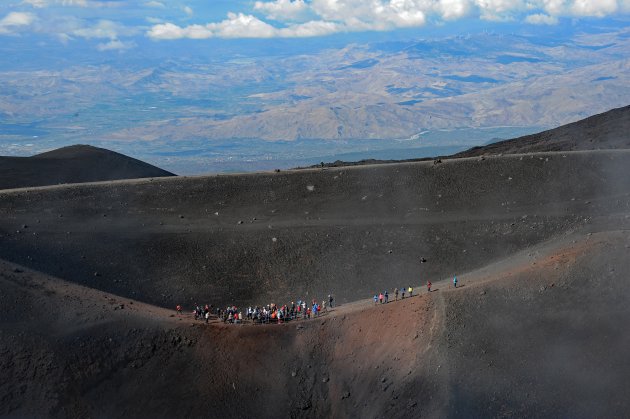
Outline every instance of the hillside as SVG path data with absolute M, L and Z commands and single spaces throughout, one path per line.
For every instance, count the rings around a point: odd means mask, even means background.
M 435 281 L 432 294 L 417 288 L 418 296 L 376 307 L 365 299 L 335 309 L 314 320 L 277 325 L 225 325 L 214 320 L 208 326 L 183 315 L 66 282 L 0 260 L 0 366 L 8 375 L 0 384 L 0 414 L 4 417 L 148 417 L 199 416 L 199 412 L 212 412 L 210 416 L 334 418 L 341 417 L 623 417 L 630 408 L 630 400 L 623 384 L 630 371 L 624 357 L 630 340 L 624 326 L 630 319 L 626 304 L 629 295 L 627 283 L 629 237 L 627 231 L 613 231 L 591 234 L 581 231 L 516 254 L 497 263 L 461 276 L 458 290 L 445 281 Z
M 358 295 L 370 295 L 375 290 L 429 277 L 442 277 L 477 268 L 584 224 L 594 215 L 605 215 L 626 207 L 630 178 L 623 176 L 630 164 L 630 151 L 600 152 L 548 153 L 487 159 L 453 159 L 438 165 L 427 162 L 255 174 L 168 178 L 2 192 L 0 212 L 1 257 L 97 289 L 169 307 L 177 302 L 212 301 L 219 304 L 253 304 L 289 296 L 293 298 L 334 293 L 343 301 L 354 301 Z M 430 262 L 420 264 L 421 256 Z
M 173 176 L 173 174 L 146 163 L 109 150 L 85 145 L 75 145 L 28 157 L 0 157 L 0 190 L 25 187 L 113 180 Z
M 630 106 L 615 109 L 557 128 L 546 131 L 540 133 L 494 143 L 455 154 L 453 157 L 470 157 L 491 154 L 504 154 L 527 153 L 547 151 L 594 150 L 615 149 L 630 149 Z
M 0 417 L 189 417 L 206 416 L 318 418 L 499 417 L 625 417 L 630 410 L 626 386 L 630 365 L 626 362 L 630 259 L 630 150 L 606 149 L 492 155 L 431 161 L 216 176 L 153 178 L 0 190 L 0 370 L 8 372 L 0 384 Z M 196 304 L 247 306 L 326 298 L 332 292 L 338 305 L 318 319 L 263 325 L 195 321 L 189 313 Z M 370 299 L 376 292 L 414 286 L 415 297 L 376 307 Z M 620 144 L 613 133 L 625 119 L 598 117 L 590 123 L 607 125 L 609 140 L 592 137 L 594 144 Z M 176 303 L 185 306 L 183 315 L 174 313 Z M 460 281 L 456 290 L 451 284 L 454 274 Z M 423 285 L 433 281 L 431 294 Z

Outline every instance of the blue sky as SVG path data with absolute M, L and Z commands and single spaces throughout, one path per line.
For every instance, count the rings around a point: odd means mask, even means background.
M 535 28 L 556 26 L 562 23 L 625 16 L 630 10 L 630 0 L 271 0 L 249 1 L 227 0 L 143 0 L 139 1 L 117 0 L 6 0 L 0 4 L 0 39 L 2 43 L 56 43 L 70 48 L 74 45 L 88 45 L 98 52 L 122 52 L 134 50 L 147 41 L 167 45 L 175 40 L 248 39 L 308 38 L 315 39 L 352 34 L 388 33 L 413 29 L 457 28 L 463 30 L 476 22 L 483 22 L 486 27 L 514 24 Z

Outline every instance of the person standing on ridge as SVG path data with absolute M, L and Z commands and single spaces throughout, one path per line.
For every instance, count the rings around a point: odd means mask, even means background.
M 432 284 L 430 280 L 428 280 L 427 283 L 427 290 L 430 294 L 431 291 L 431 288 Z
M 413 293 L 413 289 L 410 285 L 408 289 L 409 295 L 409 297 L 412 297 Z
M 395 297 L 395 301 L 397 301 L 399 292 L 398 288 L 395 288 L 394 293 Z
M 332 294 L 330 294 L 328 296 L 329 302 L 329 306 L 332 310 L 333 304 L 333 298 Z
M 453 284 L 456 289 L 457 287 L 457 285 L 458 281 L 456 276 L 454 276 L 453 280 Z
M 377 305 L 378 301 L 378 296 L 376 293 L 373 297 L 374 305 Z
M 182 306 L 178 304 L 176 307 L 177 314 L 180 315 L 182 314 Z
M 404 299 L 405 297 L 405 288 L 403 287 L 401 287 L 401 299 Z
M 384 297 L 383 293 L 380 293 L 379 296 L 379 300 L 382 305 L 384 302 Z
M 389 295 L 387 290 L 386 289 L 384 295 L 385 299 L 385 303 L 389 303 L 388 302 Z

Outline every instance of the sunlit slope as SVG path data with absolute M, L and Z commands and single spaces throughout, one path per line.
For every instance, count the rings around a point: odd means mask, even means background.
M 173 316 L 173 310 L 164 310 L 47 276 L 0 261 L 0 365 L 7 375 L 0 385 L 0 415 L 12 417 L 36 416 L 59 417 L 197 416 L 197 412 L 212 412 L 212 416 L 266 417 L 395 417 L 624 417 L 630 406 L 625 384 L 630 370 L 625 358 L 630 341 L 626 328 L 630 315 L 627 306 L 630 238 L 624 218 L 608 231 L 590 234 L 580 231 L 540 244 L 460 277 L 460 287 L 455 290 L 445 282 L 434 282 L 434 292 L 376 307 L 369 300 L 343 305 L 315 320 L 266 325 L 242 326 L 196 322 L 189 316 Z

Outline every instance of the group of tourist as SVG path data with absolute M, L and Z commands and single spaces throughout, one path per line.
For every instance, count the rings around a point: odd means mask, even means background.
M 407 290 L 409 297 L 413 297 L 413 287 L 409 286 L 406 290 L 404 287 L 399 288 L 395 288 L 393 292 L 394 293 L 395 301 L 397 301 L 400 293 L 402 299 L 404 299 Z M 380 301 L 380 304 L 385 304 L 389 302 L 389 293 L 387 290 L 379 294 L 375 294 L 373 297 L 374 304 L 377 305 Z M 430 292 L 430 281 L 426 284 Z
M 261 323 L 270 323 L 274 322 L 281 323 L 293 320 L 304 319 L 309 319 L 312 317 L 318 317 L 322 311 L 327 311 L 327 301 L 323 300 L 320 305 L 317 300 L 313 299 L 310 303 L 301 300 L 280 306 L 276 304 L 272 303 L 265 306 L 250 306 L 244 309 L 240 309 L 235 306 L 228 306 L 224 309 L 216 307 L 214 314 L 219 320 L 225 323 L 239 324 L 244 322 Z M 208 323 L 212 314 L 212 305 L 207 304 L 202 306 L 196 304 L 193 313 L 195 320 L 201 319 Z M 396 288 L 392 291 L 396 302 L 400 295 L 403 300 L 407 294 L 411 298 L 415 289 L 411 286 L 406 287 Z M 373 299 L 375 305 L 381 304 L 385 304 L 389 302 L 389 292 L 386 290 L 379 294 L 374 294 Z M 332 295 L 328 295 L 328 307 L 332 309 L 334 299 Z M 427 280 L 426 286 L 428 292 L 431 292 L 432 282 Z M 176 309 L 178 314 L 182 315 L 182 306 L 177 304 Z M 455 275 L 453 281 L 453 286 L 457 289 L 458 281 Z
M 223 309 L 217 307 L 212 314 L 212 305 L 201 306 L 196 304 L 193 313 L 195 320 L 201 319 L 208 323 L 211 316 L 213 315 L 221 321 L 225 323 L 239 324 L 244 322 L 261 323 L 270 323 L 274 322 L 281 323 L 292 320 L 305 319 L 309 319 L 312 317 L 318 317 L 323 311 L 327 311 L 327 307 L 332 308 L 334 300 L 333 295 L 328 295 L 328 307 L 326 300 L 322 300 L 321 304 L 314 298 L 309 304 L 305 301 L 301 300 L 280 306 L 274 303 L 269 304 L 265 306 L 252 306 L 242 309 L 235 306 L 229 306 Z M 182 315 L 182 306 L 177 304 L 176 309 L 178 314 Z

